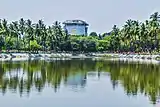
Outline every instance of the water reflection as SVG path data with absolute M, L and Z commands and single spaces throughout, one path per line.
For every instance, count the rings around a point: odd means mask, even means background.
M 98 79 L 97 80 L 103 76 L 110 78 L 113 88 L 114 90 L 119 85 L 123 87 L 124 88 L 124 92 L 129 96 L 135 96 L 139 93 L 143 94 L 149 98 L 154 104 L 158 101 L 160 94 L 160 67 L 159 65 L 149 64 L 142 64 L 128 63 L 116 61 L 93 61 L 90 59 L 86 59 L 88 60 L 73 60 L 53 61 L 49 62 L 45 61 L 37 61 L 11 62 L 0 62 L 0 89 L 4 96 L 9 90 L 9 92 L 18 93 L 22 96 L 27 94 L 29 96 L 32 91 L 33 90 L 37 90 L 38 92 L 42 92 L 45 87 L 50 86 L 48 87 L 53 87 L 54 91 L 56 92 L 62 87 L 60 86 L 70 87 L 74 90 L 80 90 L 84 88 L 87 84 L 87 78 L 90 77 L 95 77 Z

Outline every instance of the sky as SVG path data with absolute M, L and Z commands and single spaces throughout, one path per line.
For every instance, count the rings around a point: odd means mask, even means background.
M 89 25 L 89 32 L 96 31 L 94 32 L 100 33 L 109 32 L 115 24 L 119 26 L 120 28 L 124 24 L 126 20 L 131 19 L 133 19 L 143 21 L 149 18 L 149 16 L 153 13 L 157 11 L 160 12 L 160 0 L 0 0 L 0 18 L 5 18 L 9 21 L 13 21 L 18 20 L 23 17 L 25 19 L 30 19 L 34 22 L 36 22 L 40 19 L 44 20 L 45 24 L 50 25 L 55 21 L 59 21 L 62 22 L 66 20 L 70 20 L 75 19 L 85 20 Z

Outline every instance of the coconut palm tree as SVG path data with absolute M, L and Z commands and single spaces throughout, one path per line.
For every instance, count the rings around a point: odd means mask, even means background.
M 0 53 L 5 44 L 4 37 L 3 39 L 2 35 L 0 35 Z
M 45 53 L 46 46 L 47 34 L 47 29 L 45 25 L 44 25 L 42 29 L 42 42 L 43 50 Z
M 37 39 L 38 43 L 39 44 L 43 46 L 43 50 L 45 53 L 46 44 L 47 34 L 47 30 L 46 25 L 45 25 L 43 20 L 39 20 L 37 24 L 35 26 L 35 33 L 36 37 L 35 38 Z
M 154 12 L 156 13 L 153 13 L 150 17 L 151 20 L 157 22 L 159 21 L 160 16 L 158 12 Z
M 16 37 L 16 50 L 17 48 L 18 52 L 20 47 L 18 46 L 20 46 L 19 41 L 20 43 L 19 38 L 20 38 L 20 34 L 19 30 L 20 32 L 19 28 L 18 21 L 14 21 L 16 22 L 12 22 L 13 26 L 13 31 L 14 35 L 12 35 Z
M 8 27 L 8 23 L 6 19 L 3 19 L 1 23 L 1 31 L 3 32 L 1 32 L 3 36 L 5 39 L 5 48 L 7 48 L 7 44 L 6 40 L 9 36 L 10 32 Z
M 153 13 L 150 17 L 151 21 L 150 20 L 151 26 L 151 35 L 149 36 L 153 37 L 152 42 L 153 40 L 153 49 L 155 49 L 155 48 L 159 50 L 159 39 L 156 37 L 158 37 L 159 27 L 159 23 L 160 19 L 159 21 L 160 17 L 160 16 L 158 12 Z
M 0 18 L 0 50 L 1 52 L 2 48 L 5 44 L 4 38 L 3 35 L 4 31 L 2 27 L 2 20 Z
M 52 26 L 53 28 L 55 38 L 55 42 L 54 47 L 55 45 L 55 50 L 57 50 L 58 49 L 59 51 L 61 43 L 64 38 L 62 31 L 62 29 L 60 23 L 61 22 L 55 21 Z
M 142 50 L 143 52 L 148 51 L 147 49 L 148 45 L 147 47 L 148 42 L 147 44 L 148 40 L 147 42 L 148 36 L 148 34 L 147 29 L 145 25 L 145 23 L 142 23 L 140 26 L 139 36 L 141 37 L 141 42 Z
M 26 28 L 25 21 L 22 17 L 19 21 L 19 25 L 18 23 L 19 27 L 20 37 L 22 38 L 23 44 L 23 49 L 25 49 L 26 42 L 25 41 L 25 32 Z
M 2 21 L 0 18 L 0 35 L 2 35 L 4 31 L 3 32 Z
M 26 32 L 25 30 L 26 34 L 27 37 L 26 38 L 29 44 L 28 49 L 29 47 L 29 52 L 30 50 L 30 41 L 34 39 L 34 31 L 32 21 L 28 19 L 26 22 Z
M 49 45 L 50 49 L 49 47 L 50 51 L 54 50 L 54 48 L 55 36 L 53 30 L 53 29 L 50 25 L 47 30 L 48 38 L 47 38 L 49 42 Z
M 130 18 L 129 20 L 127 20 L 125 25 L 123 27 L 124 34 L 125 44 L 125 49 L 126 47 L 128 52 L 129 48 L 130 46 L 131 48 L 131 44 L 130 41 L 133 41 L 133 39 L 132 35 L 133 31 L 132 26 L 133 22 Z
M 134 21 L 132 22 L 132 30 L 131 30 L 131 34 L 132 34 L 132 41 L 131 41 L 133 44 L 131 46 L 135 47 L 135 48 L 137 48 L 138 51 L 140 51 L 141 48 L 141 36 L 139 35 L 139 32 L 140 32 L 140 28 L 139 28 L 140 27 L 140 23 L 138 21 Z M 134 49 L 134 51 L 137 51 Z M 132 48 L 132 47 L 129 47 Z M 135 46 L 135 45 L 137 45 Z M 137 46 L 137 47 L 136 47 Z

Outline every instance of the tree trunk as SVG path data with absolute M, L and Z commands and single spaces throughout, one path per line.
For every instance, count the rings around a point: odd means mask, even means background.
M 16 52 L 19 52 L 18 40 L 18 35 L 17 37 L 17 46 L 16 47 L 18 51 Z

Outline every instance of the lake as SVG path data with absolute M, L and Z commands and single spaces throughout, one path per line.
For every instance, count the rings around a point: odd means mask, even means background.
M 18 61 L 12 62 L 10 61 L 0 62 L 0 106 L 3 107 L 156 107 L 160 106 L 159 102 L 160 90 L 160 67 L 158 64 L 132 63 L 120 61 L 108 61 L 110 60 L 102 61 L 97 61 L 90 59 L 86 59 L 82 60 L 78 59 L 72 59 L 74 60 L 40 61 L 36 60 L 30 61 Z

